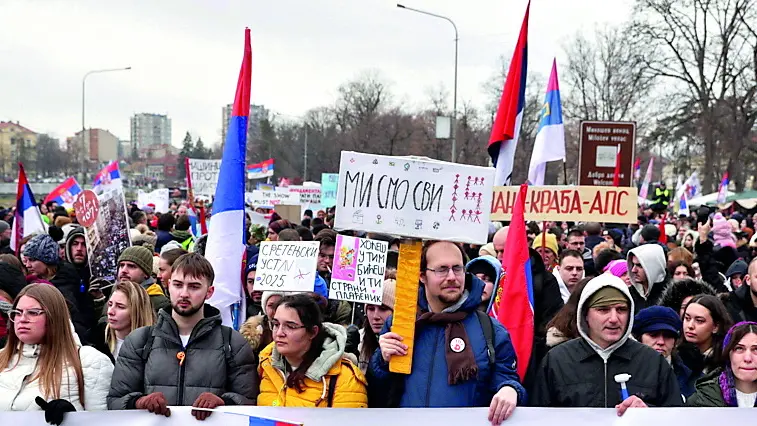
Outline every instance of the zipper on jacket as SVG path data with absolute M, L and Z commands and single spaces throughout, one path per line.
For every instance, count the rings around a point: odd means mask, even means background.
M 608 409 L 608 402 L 607 381 L 607 360 L 603 358 L 604 364 L 604 407 Z
M 10 405 L 10 409 L 13 410 L 16 400 L 25 387 L 28 383 L 27 381 L 31 376 L 31 374 L 24 376 L 21 386 L 18 391 L 13 398 Z
M 178 386 L 178 390 L 177 405 L 192 405 L 190 404 L 184 404 L 183 397 L 184 399 L 184 392 L 185 370 L 187 348 L 182 348 L 185 355 L 185 357 L 180 364 L 180 368 Z
M 436 338 L 434 344 L 432 354 L 432 361 L 430 367 L 426 391 L 426 396 L 425 407 L 430 407 L 430 393 L 433 376 L 434 369 L 435 363 L 435 357 L 436 351 L 438 347 L 438 338 Z

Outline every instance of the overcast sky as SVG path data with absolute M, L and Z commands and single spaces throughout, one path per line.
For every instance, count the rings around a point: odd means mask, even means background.
M 132 71 L 91 75 L 87 80 L 86 125 L 110 130 L 121 139 L 129 139 L 129 116 L 141 112 L 168 114 L 172 118 L 173 144 L 179 146 L 186 130 L 212 144 L 220 140 L 222 106 L 232 102 L 242 54 L 244 26 L 251 28 L 253 56 L 252 101 L 281 114 L 300 115 L 312 107 L 334 103 L 338 85 L 368 70 L 377 70 L 390 84 L 395 98 L 410 107 L 426 105 L 429 89 L 443 84 L 452 92 L 455 35 L 449 22 L 395 8 L 396 1 L 385 0 L 0 0 L 0 83 L 0 121 L 16 120 L 35 131 L 64 139 L 81 129 L 81 80 L 88 70 L 132 66 Z M 497 69 L 499 55 L 511 56 L 527 0 L 404 0 L 405 5 L 448 16 L 456 21 L 460 35 L 459 104 L 466 100 L 483 103 L 482 83 Z M 631 0 L 533 0 L 529 37 L 529 70 L 548 75 L 553 55 L 561 66 L 563 41 L 578 31 L 628 18 Z

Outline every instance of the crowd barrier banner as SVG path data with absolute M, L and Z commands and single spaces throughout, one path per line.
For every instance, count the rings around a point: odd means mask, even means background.
M 570 186 L 543 186 L 528 188 L 525 210 L 525 219 L 531 221 L 591 221 L 607 223 L 636 223 L 638 219 L 637 214 L 637 189 L 632 187 Z M 490 220 L 510 220 L 519 186 L 498 186 L 493 188 L 493 197 Z
M 484 426 L 491 425 L 487 418 L 488 408 L 414 409 L 314 409 L 271 407 L 222 407 L 203 422 L 199 422 L 190 415 L 191 407 L 171 407 L 171 417 L 167 418 L 142 411 L 80 412 L 67 414 L 62 426 L 94 426 L 98 425 L 119 426 L 247 426 L 251 425 L 249 415 L 313 426 L 356 425 L 365 426 L 408 426 L 414 424 Z M 518 407 L 512 417 L 504 422 L 502 426 L 609 426 L 666 425 L 709 426 L 723 424 L 734 424 L 747 425 L 753 422 L 755 410 L 749 409 L 697 408 L 653 408 L 629 409 L 622 417 L 618 417 L 615 409 L 558 408 L 530 408 Z M 0 425 L 46 425 L 43 412 L 0 412 Z

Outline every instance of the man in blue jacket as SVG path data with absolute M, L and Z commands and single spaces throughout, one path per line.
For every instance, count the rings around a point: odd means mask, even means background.
M 391 317 L 387 322 L 379 341 L 380 348 L 374 353 L 369 370 L 370 401 L 371 407 L 490 407 L 489 420 L 496 426 L 510 416 L 517 405 L 524 405 L 527 395 L 519 382 L 516 370 L 516 356 L 507 331 L 499 322 L 477 312 L 485 284 L 475 276 L 465 273 L 464 253 L 461 247 L 449 242 L 437 241 L 426 244 L 422 252 L 419 297 L 419 315 L 416 324 L 412 370 L 411 375 L 400 375 L 389 372 L 389 361 L 392 356 L 406 356 L 407 348 L 398 334 L 390 332 Z

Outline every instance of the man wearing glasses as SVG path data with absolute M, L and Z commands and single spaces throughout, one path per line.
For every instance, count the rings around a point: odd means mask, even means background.
M 495 426 L 510 416 L 517 405 L 522 405 L 527 397 L 516 373 L 516 356 L 508 333 L 500 323 L 484 314 L 477 314 L 485 284 L 480 279 L 464 272 L 464 253 L 460 246 L 450 242 L 434 241 L 426 244 L 422 252 L 419 295 L 418 300 L 419 316 L 416 322 L 412 373 L 406 376 L 390 373 L 388 363 L 392 356 L 401 356 L 407 354 L 407 346 L 398 334 L 390 332 L 391 318 L 386 323 L 379 341 L 379 349 L 373 355 L 369 369 L 369 402 L 372 407 L 489 407 L 488 420 Z

